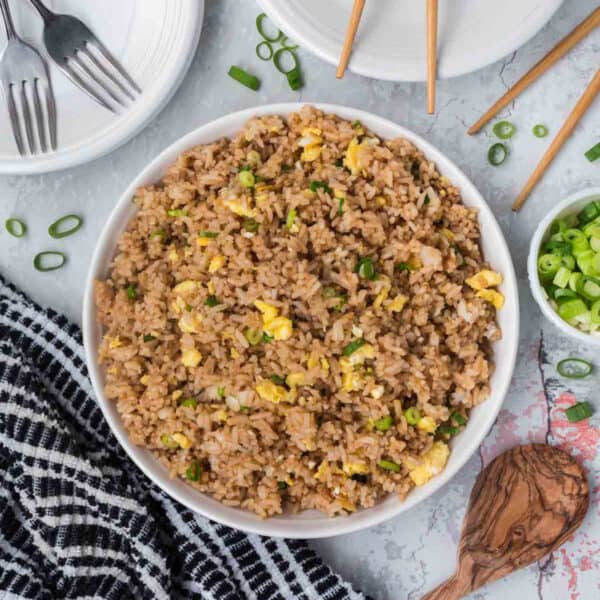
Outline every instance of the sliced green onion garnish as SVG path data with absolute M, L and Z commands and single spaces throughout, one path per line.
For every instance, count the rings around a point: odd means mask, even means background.
M 595 145 L 587 151 L 585 152 L 585 156 L 590 162 L 594 162 L 596 160 L 600 158 L 600 141 L 599 143 Z
M 240 183 L 243 187 L 250 188 L 254 187 L 256 180 L 255 176 L 253 172 L 249 170 L 244 170 L 239 172 L 238 178 Z
M 135 300 L 137 297 L 137 290 L 135 286 L 133 285 L 128 285 L 126 289 L 127 296 L 129 300 Z
M 374 422 L 374 427 L 379 431 L 384 432 L 390 429 L 393 423 L 393 418 L 389 415 L 379 419 Z
M 272 340 L 273 342 L 274 337 L 265 332 L 263 332 L 262 337 L 262 341 L 265 343 L 270 343 Z
M 490 164 L 494 166 L 498 166 L 502 164 L 506 159 L 508 154 L 508 148 L 502 143 L 495 143 L 489 148 L 488 153 L 488 160 Z
M 554 277 L 558 271 L 561 265 L 561 257 L 557 255 L 553 254 L 545 254 L 540 256 L 538 260 L 538 271 L 542 279 L 549 279 Z
M 242 69 L 236 66 L 231 66 L 228 73 L 230 77 L 231 77 L 243 85 L 255 91 L 257 91 L 260 87 L 260 80 L 256 77 L 248 73 Z
M 600 300 L 596 300 L 592 305 L 590 309 L 590 316 L 591 322 L 595 325 L 600 325 Z
M 578 358 L 569 358 L 561 360 L 557 365 L 556 368 L 559 374 L 564 377 L 574 379 L 580 379 L 586 377 L 592 373 L 593 367 L 589 361 Z
M 179 447 L 178 443 L 174 440 L 172 438 L 169 434 L 162 434 L 160 437 L 161 443 L 167 448 L 171 449 L 175 449 Z
M 421 417 L 420 410 L 416 407 L 409 407 L 404 411 L 404 415 L 406 420 L 409 425 L 416 425 L 419 421 Z
M 146 343 L 154 341 L 157 339 L 156 336 L 155 336 L 151 334 L 147 334 L 143 336 L 143 341 Z
M 194 398 L 186 398 L 180 402 L 180 406 L 181 406 L 189 408 L 196 408 L 198 404 L 198 401 Z
M 450 419 L 457 424 L 462 426 L 466 425 L 467 421 L 467 418 L 460 413 L 459 412 L 455 412 L 451 414 Z
M 243 222 L 243 227 L 246 232 L 252 233 L 256 233 L 259 229 L 259 223 L 255 220 L 251 218 L 246 218 Z
M 287 489 L 288 488 L 288 484 L 284 481 L 277 481 L 277 486 L 278 490 L 282 491 Z
M 262 13 L 257 16 L 256 21 L 256 27 L 259 33 L 266 41 L 271 42 L 276 42 L 280 40 L 284 35 L 281 30 L 277 30 L 277 33 L 274 38 L 273 36 L 270 37 L 265 33 L 263 25 L 264 20 L 269 18 L 265 13 Z
M 407 263 L 402 263 L 397 263 L 393 268 L 397 271 L 411 271 L 415 269 L 410 265 Z
M 291 90 L 295 91 L 301 88 L 303 84 L 301 71 L 298 66 L 287 73 L 286 76 Z
M 395 462 L 383 459 L 378 462 L 378 466 L 383 469 L 397 473 L 401 471 L 401 466 Z
M 64 266 L 67 261 L 66 255 L 60 252 L 52 251 L 47 251 L 36 254 L 33 260 L 33 264 L 35 269 L 41 272 L 50 272 L 59 269 Z
M 289 45 L 288 43 L 289 39 L 286 35 L 284 35 L 279 42 L 281 46 L 290 50 L 295 50 L 299 48 L 300 47 L 296 44 Z
M 368 280 L 373 280 L 377 279 L 377 276 L 373 260 L 370 256 L 360 258 L 355 267 L 354 271 L 361 277 Z
M 568 286 L 569 280 L 572 273 L 567 267 L 561 266 L 558 270 L 554 277 L 552 281 L 553 284 L 561 288 L 564 288 Z
M 451 437 L 458 434 L 460 430 L 459 429 L 458 427 L 453 426 L 445 424 L 441 424 L 437 429 L 437 432 L 443 435 L 447 435 Z
M 364 345 L 367 343 L 363 338 L 359 338 L 354 340 L 345 346 L 342 350 L 342 355 L 347 358 Z
M 190 465 L 186 471 L 186 478 L 190 481 L 194 481 L 194 482 L 199 480 L 202 474 L 202 467 L 197 461 L 193 461 Z
M 578 422 L 582 420 L 586 419 L 592 416 L 593 412 L 591 405 L 587 402 L 580 402 L 566 409 L 565 413 L 570 423 Z
M 558 308 L 558 313 L 561 318 L 568 321 L 583 314 L 587 312 L 588 309 L 586 304 L 583 300 L 579 299 L 575 299 L 564 302 Z
M 224 398 L 225 396 L 225 389 L 223 386 L 219 386 L 218 388 L 217 386 L 217 396 L 220 398 Z
M 325 193 L 330 194 L 332 194 L 332 190 L 328 184 L 326 182 L 313 180 L 315 181 L 311 181 L 310 186 L 309 186 L 311 191 L 316 193 L 318 189 L 322 189 Z
M 546 137 L 548 133 L 548 129 L 545 125 L 541 124 L 536 124 L 532 129 L 532 133 L 533 133 L 535 137 L 541 138 Z
M 281 386 L 285 386 L 285 378 L 275 374 L 272 374 L 269 379 L 274 383 Z
M 83 220 L 79 215 L 70 214 L 62 217 L 50 225 L 48 229 L 48 233 L 52 238 L 59 239 L 67 237 L 78 231 L 83 226 Z M 66 223 L 67 228 L 64 227 Z
M 212 238 L 217 238 L 219 234 L 218 232 L 208 231 L 201 231 L 198 233 L 198 237 L 203 238 L 209 238 L 214 239 Z
M 167 211 L 167 216 L 176 218 L 181 217 L 187 216 L 188 214 L 187 210 L 181 209 L 170 209 L 168 210 Z
M 166 232 L 162 229 L 158 229 L 153 231 L 150 235 L 150 239 L 159 239 L 163 242 L 165 240 L 167 236 Z
M 516 130 L 515 126 L 508 121 L 504 120 L 496 123 L 493 127 L 493 133 L 499 138 L 504 140 L 512 137 Z
M 209 295 L 206 299 L 204 303 L 206 306 L 211 307 L 217 306 L 219 303 L 219 301 L 216 296 L 213 295 Z
M 275 66 L 277 70 L 286 75 L 290 73 L 299 68 L 299 64 L 298 59 L 295 53 L 291 50 L 287 48 L 283 47 L 276 51 L 273 56 L 273 61 Z M 292 65 L 287 69 L 283 66 L 282 62 L 285 56 L 290 56 L 292 60 Z
M 592 221 L 597 218 L 600 214 L 600 208 L 599 203 L 594 201 L 589 203 L 582 209 L 578 215 L 578 219 L 582 224 L 586 224 Z
M 5 221 L 5 227 L 8 233 L 14 237 L 21 238 L 25 236 L 27 231 L 27 225 L 22 221 L 18 219 L 14 218 L 10 218 Z
M 265 40 L 261 42 L 256 46 L 256 54 L 258 58 L 264 61 L 268 61 L 272 59 L 274 52 L 271 43 Z M 267 48 L 266 54 L 261 48 Z
M 248 327 L 243 332 L 244 336 L 248 342 L 252 346 L 256 346 L 263 341 L 263 335 L 261 330 L 253 329 Z
M 297 216 L 297 212 L 295 209 L 291 209 L 287 214 L 285 227 L 289 230 L 291 230 L 294 225 Z
M 339 198 L 338 201 L 338 210 L 337 212 L 338 216 L 342 216 L 344 211 L 345 198 Z

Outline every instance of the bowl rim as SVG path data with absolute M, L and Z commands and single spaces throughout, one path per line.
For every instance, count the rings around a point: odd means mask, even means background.
M 87 365 L 97 401 L 114 435 L 129 457 L 146 476 L 164 492 L 193 511 L 220 523 L 251 533 L 296 539 L 314 539 L 351 533 L 381 523 L 410 509 L 431 496 L 451 479 L 473 455 L 493 425 L 507 394 L 516 363 L 519 335 L 519 302 L 517 280 L 511 255 L 502 232 L 490 208 L 468 177 L 444 154 L 417 134 L 389 120 L 365 111 L 346 106 L 314 102 L 298 102 L 263 105 L 228 114 L 205 124 L 178 139 L 147 164 L 127 188 L 113 209 L 96 243 L 85 287 L 82 320 L 82 331 Z M 393 131 L 392 136 L 405 138 L 413 142 L 442 173 L 449 176 L 465 198 L 478 209 L 480 225 L 492 230 L 497 241 L 497 260 L 503 263 L 504 286 L 510 291 L 505 307 L 511 310 L 513 318 L 502 326 L 503 338 L 508 340 L 502 359 L 504 377 L 500 379 L 488 398 L 478 408 L 486 406 L 478 428 L 470 432 L 459 455 L 455 449 L 451 454 L 451 463 L 426 485 L 414 490 L 401 502 L 394 496 L 382 500 L 374 506 L 343 517 L 292 518 L 288 515 L 261 519 L 242 509 L 232 509 L 176 479 L 170 479 L 165 468 L 162 474 L 153 473 L 159 463 L 148 451 L 135 447 L 129 440 L 116 412 L 104 395 L 101 371 L 93 342 L 98 330 L 94 300 L 94 286 L 96 279 L 103 276 L 114 253 L 116 241 L 133 214 L 131 199 L 137 188 L 157 179 L 181 152 L 195 145 L 227 135 L 223 131 L 239 130 L 249 118 L 271 114 L 287 115 L 308 105 L 353 121 L 359 119 L 375 131 Z M 195 492 L 194 500 L 190 499 L 191 491 Z M 500 370 L 496 356 L 496 371 Z
M 580 330 L 561 319 L 558 314 L 550 305 L 543 292 L 537 269 L 537 260 L 542 242 L 554 220 L 561 214 L 568 211 L 575 204 L 594 196 L 600 197 L 600 187 L 590 187 L 571 194 L 554 206 L 538 224 L 531 239 L 527 265 L 529 285 L 533 296 L 544 316 L 562 332 L 572 338 L 584 343 L 600 347 L 600 336 L 596 337 Z

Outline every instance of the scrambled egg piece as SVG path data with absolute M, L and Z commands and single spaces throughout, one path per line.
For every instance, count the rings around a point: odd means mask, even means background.
M 321 358 L 320 362 L 321 366 L 321 368 L 325 371 L 329 371 L 329 363 L 327 359 L 325 358 Z
M 466 280 L 467 285 L 468 285 L 475 290 L 481 290 L 500 285 L 504 279 L 501 274 L 491 270 L 483 269 L 477 274 Z
M 352 371 L 343 371 L 342 380 L 342 387 L 344 391 L 350 392 L 360 390 L 364 383 L 364 379 L 359 373 Z
M 504 297 L 501 293 L 494 290 L 487 289 L 483 289 L 478 291 L 476 295 L 481 298 L 489 302 L 498 310 L 502 308 L 505 301 Z
M 200 285 L 198 281 L 190 280 L 186 280 L 176 285 L 173 289 L 173 292 L 177 295 L 184 295 L 192 293 L 196 291 Z
M 222 422 L 226 422 L 228 418 L 227 412 L 223 410 L 220 410 L 213 414 L 218 421 Z
M 441 231 L 442 235 L 448 239 L 450 241 L 454 240 L 454 236 L 453 232 L 446 228 L 442 228 Z
M 205 237 L 200 237 L 200 236 L 196 238 L 196 242 L 199 247 L 205 247 L 209 246 L 212 241 L 214 241 L 214 239 L 213 238 Z
M 258 167 L 262 164 L 262 160 L 260 155 L 256 150 L 252 150 L 248 152 L 246 156 L 246 160 L 248 164 L 254 167 Z
M 324 479 L 329 472 L 329 466 L 327 462 L 328 461 L 323 460 L 319 466 L 314 476 L 315 479 L 319 480 Z
M 179 400 L 182 396 L 183 395 L 183 391 L 181 390 L 177 390 L 172 393 L 172 399 L 175 401 Z
M 373 359 L 375 356 L 375 351 L 374 347 L 370 344 L 366 343 L 352 353 L 349 357 L 345 357 L 341 359 L 340 363 L 342 365 L 343 361 L 347 361 L 349 365 L 354 366 L 364 363 L 367 359 Z
M 447 462 L 449 455 L 449 448 L 444 442 L 438 441 L 421 457 L 421 461 L 419 465 L 409 471 L 409 475 L 417 487 L 421 486 L 428 482 L 433 477 L 439 474 L 444 468 Z
M 417 424 L 417 428 L 422 431 L 429 433 L 434 433 L 437 428 L 435 421 L 432 417 L 428 416 L 424 416 L 419 420 Z
M 381 207 L 386 205 L 387 201 L 385 197 L 383 195 L 379 195 L 375 197 L 375 202 L 376 200 L 377 205 Z
M 371 390 L 370 395 L 375 399 L 379 399 L 383 396 L 385 389 L 383 385 L 377 385 Z
M 355 505 L 347 498 L 344 496 L 339 496 L 337 499 L 338 503 L 340 504 L 343 509 L 349 512 L 354 512 L 357 510 Z
M 239 358 L 240 354 L 239 353 L 235 348 L 231 348 L 230 351 L 230 356 L 234 359 L 235 359 Z
M 209 294 L 214 295 L 216 292 L 215 286 L 212 280 L 208 282 L 207 287 Z
M 293 388 L 304 385 L 305 381 L 305 377 L 304 373 L 290 373 L 285 380 L 288 387 Z
M 267 380 L 264 380 L 256 385 L 256 391 L 261 399 L 277 404 L 284 402 L 293 402 L 295 395 L 291 390 L 287 390 L 285 387 L 278 385 L 271 381 Z
M 256 300 L 254 303 L 255 307 L 262 313 L 263 327 L 264 332 L 276 340 L 286 340 L 290 338 L 293 332 L 293 322 L 288 318 L 280 316 L 277 307 L 274 306 L 260 300 Z
M 378 309 L 388 297 L 391 287 L 391 283 L 388 277 L 385 276 L 381 276 L 381 279 L 383 279 L 383 284 L 382 288 L 375 299 L 373 306 L 376 309 Z
M 219 270 L 225 265 L 226 261 L 226 257 L 222 255 L 216 255 L 210 261 L 208 269 L 209 273 L 213 274 Z
M 202 318 L 198 313 L 185 312 L 179 320 L 178 325 L 180 329 L 183 333 L 198 333 L 202 322 Z
M 319 357 L 317 353 L 313 352 L 312 352 L 308 355 L 307 360 L 307 367 L 308 369 L 312 369 L 316 367 L 319 363 Z
M 188 437 L 181 433 L 174 433 L 171 437 L 180 447 L 184 449 L 188 449 L 191 447 L 192 443 L 190 439 Z
M 377 140 L 371 139 L 367 139 L 360 143 L 355 136 L 348 146 L 344 160 L 344 166 L 348 168 L 354 176 L 362 172 L 366 165 L 361 163 L 361 155 L 365 149 L 377 142 Z
M 178 295 L 172 303 L 172 306 L 173 310 L 176 314 L 180 314 L 182 312 L 186 309 L 187 305 L 185 301 L 182 297 L 179 296 Z
M 256 217 L 257 213 L 255 209 L 251 207 L 251 202 L 244 198 L 232 198 L 223 200 L 223 205 L 234 213 L 239 216 L 245 217 L 252 218 Z
M 123 344 L 119 337 L 120 336 L 117 336 L 113 338 L 106 337 L 109 342 L 109 348 L 111 349 L 115 349 L 121 347 Z
M 362 388 L 365 380 L 361 373 L 354 370 L 355 366 L 363 364 L 365 360 L 374 358 L 375 354 L 374 347 L 369 344 L 364 344 L 348 357 L 344 357 L 340 359 L 340 367 L 342 371 L 342 386 L 343 390 L 349 392 L 356 391 Z
M 305 128 L 302 132 L 302 137 L 299 143 L 300 146 L 304 148 L 300 159 L 305 162 L 311 162 L 319 158 L 321 154 L 322 145 L 323 141 L 321 137 L 322 131 L 317 128 Z
M 171 263 L 175 263 L 179 261 L 179 256 L 177 250 L 173 249 L 171 249 L 168 254 L 168 258 Z
M 344 473 L 349 476 L 356 474 L 365 474 L 369 473 L 369 466 L 362 463 L 344 463 L 342 468 Z
M 149 382 L 149 376 L 147 375 L 145 375 L 140 378 L 140 383 L 145 386 L 147 386 Z
M 405 295 L 399 294 L 393 299 L 389 301 L 386 305 L 386 309 L 391 312 L 401 312 L 407 303 L 408 299 Z
M 272 320 L 277 317 L 278 313 L 278 309 L 274 306 L 260 300 L 256 300 L 254 303 L 255 307 L 261 312 L 263 317 L 263 321 L 267 322 Z
M 345 194 L 342 190 L 336 189 L 334 189 L 334 197 L 337 199 L 345 199 Z
M 189 368 L 193 368 L 197 367 L 200 363 L 202 359 L 202 354 L 197 350 L 192 348 L 182 351 L 182 364 Z

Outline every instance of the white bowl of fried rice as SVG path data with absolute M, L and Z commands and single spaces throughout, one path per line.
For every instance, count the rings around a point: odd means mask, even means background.
M 187 507 L 211 519 L 248 532 L 288 538 L 318 538 L 348 533 L 377 524 L 414 507 L 444 485 L 471 457 L 494 422 L 510 384 L 517 353 L 519 313 L 517 285 L 509 250 L 492 212 L 468 178 L 439 151 L 409 130 L 363 111 L 335 105 L 278 104 L 237 112 L 203 126 L 174 143 L 143 170 L 116 205 L 103 231 L 93 257 L 84 299 L 83 332 L 90 375 L 100 406 L 116 437 L 136 465 L 160 488 Z

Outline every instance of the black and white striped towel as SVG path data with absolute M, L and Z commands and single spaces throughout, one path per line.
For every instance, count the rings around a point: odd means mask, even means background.
M 365 598 L 329 569 L 304 542 L 269 539 L 242 533 L 199 517 L 165 495 L 140 472 L 119 447 L 94 400 L 85 365 L 79 329 L 51 310 L 41 309 L 0 278 L 0 598 L 7 600 L 75 598 L 83 600 L 168 599 L 294 599 L 361 600 Z

